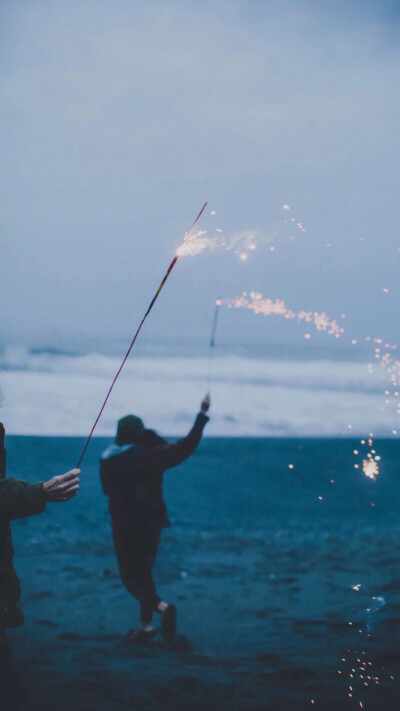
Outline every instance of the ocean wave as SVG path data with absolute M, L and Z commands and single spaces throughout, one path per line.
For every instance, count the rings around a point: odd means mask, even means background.
M 213 400 L 212 419 L 207 433 L 215 435 L 298 436 L 306 435 L 329 436 L 370 432 L 390 434 L 396 423 L 393 411 L 384 406 L 385 373 L 377 365 L 368 373 L 367 362 L 336 360 L 301 360 L 251 357 L 235 353 L 217 354 L 213 361 L 212 396 Z M 95 352 L 80 354 L 7 348 L 0 355 L 0 386 L 3 393 L 2 419 L 7 423 L 8 431 L 22 434 L 85 435 L 90 428 L 120 362 L 120 358 Z M 96 431 L 100 435 L 113 435 L 117 418 L 128 412 L 138 412 L 149 425 L 167 434 L 180 435 L 189 426 L 201 398 L 207 390 L 208 358 L 203 356 L 179 357 L 139 354 L 128 360 Z

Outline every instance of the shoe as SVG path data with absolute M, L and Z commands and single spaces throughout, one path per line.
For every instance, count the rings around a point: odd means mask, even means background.
M 175 638 L 176 634 L 176 630 L 177 610 L 175 605 L 168 605 L 167 609 L 162 613 L 161 628 L 161 632 L 162 636 L 165 641 L 170 642 Z
M 135 644 L 144 645 L 151 641 L 159 631 L 155 629 L 148 631 L 140 629 L 133 629 L 128 631 L 127 636 L 127 641 L 135 643 Z

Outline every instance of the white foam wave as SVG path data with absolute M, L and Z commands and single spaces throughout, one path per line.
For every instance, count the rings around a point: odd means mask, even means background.
M 396 424 L 392 411 L 384 406 L 383 392 L 385 383 L 383 371 L 377 367 L 369 375 L 366 363 L 322 360 L 311 361 L 253 358 L 231 354 L 215 358 L 213 363 L 212 420 L 207 431 L 209 435 L 304 436 L 328 436 L 369 433 L 389 435 Z M 85 435 L 89 430 L 120 362 L 119 358 L 95 353 L 68 355 L 9 348 L 2 355 L 0 361 L 0 386 L 4 396 L 1 417 L 10 433 L 64 435 Z M 204 357 L 170 357 L 134 355 L 126 364 L 96 431 L 97 435 L 113 435 L 117 418 L 129 412 L 140 414 L 148 425 L 168 435 L 180 435 L 190 425 L 199 403 L 207 388 L 208 359 Z

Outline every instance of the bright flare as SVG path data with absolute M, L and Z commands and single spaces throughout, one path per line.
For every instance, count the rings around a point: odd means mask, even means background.
M 373 459 L 363 459 L 363 473 L 369 478 L 375 481 L 379 473 L 379 467 L 377 462 Z

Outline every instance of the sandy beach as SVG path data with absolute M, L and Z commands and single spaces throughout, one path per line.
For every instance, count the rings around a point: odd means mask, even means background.
M 165 531 L 155 577 L 163 596 L 179 606 L 179 636 L 169 647 L 159 637 L 146 647 L 138 647 L 125 640 L 126 631 L 137 624 L 138 608 L 120 582 L 111 542 L 107 503 L 100 489 L 97 467 L 98 455 L 109 440 L 94 439 L 83 470 L 81 494 L 67 507 L 53 508 L 41 516 L 13 524 L 17 567 L 23 586 L 24 627 L 11 633 L 16 658 L 29 691 L 31 711 L 119 711 L 125 709 L 140 711 L 202 711 L 206 709 L 269 711 L 363 709 L 370 711 L 393 711 L 398 708 L 400 660 L 400 613 L 399 526 L 397 508 L 399 443 L 392 441 L 376 442 L 382 457 L 381 475 L 373 482 L 354 469 L 353 440 L 206 438 L 192 459 L 165 475 L 165 491 L 173 526 Z M 80 438 L 8 437 L 10 475 L 33 479 L 67 469 L 82 444 Z

